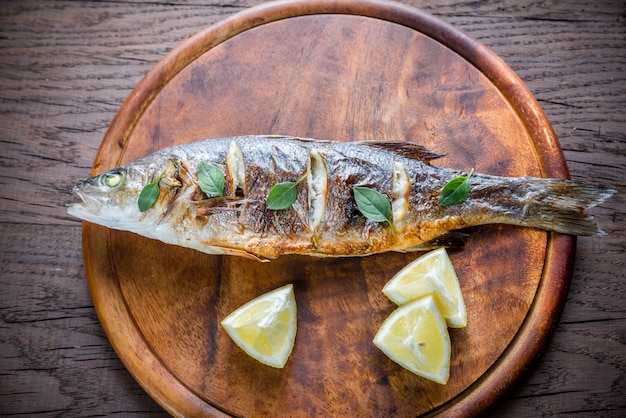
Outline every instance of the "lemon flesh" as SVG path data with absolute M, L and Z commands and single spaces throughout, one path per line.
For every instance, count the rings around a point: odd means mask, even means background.
M 383 323 L 375 336 L 373 343 L 387 355 L 392 360 L 408 370 L 416 374 L 441 384 L 446 384 L 448 380 L 450 367 L 450 340 L 446 323 L 439 311 L 433 296 L 428 295 L 397 308 Z
M 272 367 L 283 368 L 286 363 L 294 345 L 297 326 L 296 313 L 296 304 L 293 289 L 293 285 L 289 284 L 260 296 L 241 306 L 220 322 L 233 341 L 249 355 L 262 363 Z
M 453 266 L 444 248 L 439 248 L 420 257 L 409 264 L 397 273 L 383 288 L 383 293 L 392 301 L 399 306 L 428 294 L 434 294 L 436 302 L 449 327 L 458 328 L 467 326 L 467 316 L 466 309 L 458 279 Z

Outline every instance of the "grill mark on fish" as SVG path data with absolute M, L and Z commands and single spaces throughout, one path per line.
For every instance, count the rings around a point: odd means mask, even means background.
M 458 170 L 432 166 L 429 161 L 439 156 L 415 144 L 375 142 L 345 143 L 283 137 L 250 136 L 210 140 L 168 148 L 120 168 L 126 175 L 125 184 L 110 191 L 96 176 L 76 185 L 75 194 L 86 203 L 70 205 L 67 212 L 82 219 L 114 228 L 132 231 L 148 237 L 210 253 L 272 258 L 285 254 L 305 254 L 319 256 L 343 256 L 364 255 L 386 251 L 410 251 L 460 243 L 464 235 L 453 231 L 464 227 L 492 223 L 502 223 L 538 228 L 576 235 L 598 235 L 603 234 L 585 210 L 603 202 L 613 194 L 613 190 L 559 179 L 513 178 L 473 174 L 469 198 L 459 204 L 443 207 L 438 205 L 440 191 L 449 180 L 464 173 Z M 392 234 L 388 225 L 367 220 L 357 209 L 353 194 L 354 186 L 370 187 L 384 194 L 390 200 L 397 236 Z M 197 186 L 197 167 L 202 160 L 223 170 L 225 178 L 224 198 L 212 200 L 206 198 Z M 297 181 L 308 171 L 309 175 L 297 188 L 297 199 L 291 207 L 281 211 L 267 210 L 266 201 L 268 192 L 276 182 Z M 153 207 L 142 215 L 137 208 L 137 196 L 153 173 L 160 173 L 165 171 L 162 194 Z M 171 176 L 169 161 L 179 168 Z

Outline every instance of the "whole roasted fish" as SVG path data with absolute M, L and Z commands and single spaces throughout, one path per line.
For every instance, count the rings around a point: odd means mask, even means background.
M 603 233 L 585 210 L 603 202 L 613 194 L 613 190 L 560 179 L 514 178 L 475 174 L 469 178 L 470 195 L 460 203 L 444 206 L 439 204 L 442 189 L 451 179 L 463 175 L 461 171 L 431 165 L 430 161 L 439 156 L 413 143 L 385 142 L 337 142 L 274 136 L 243 136 L 202 141 L 163 149 L 144 158 L 80 182 L 71 192 L 82 201 L 67 206 L 68 213 L 83 220 L 208 253 L 246 256 L 261 259 L 273 258 L 285 254 L 302 254 L 318 256 L 359 256 L 388 251 L 406 252 L 427 249 L 455 242 L 455 230 L 476 225 L 500 223 L 530 227 L 574 235 L 598 235 Z M 390 205 L 389 222 L 373 221 L 364 215 L 355 201 L 355 187 L 378 191 Z M 281 210 L 268 209 L 268 195 L 273 186 L 286 181 L 296 194 L 294 203 Z M 148 187 L 154 201 L 141 211 L 137 199 Z M 198 185 L 207 181 L 219 189 L 214 193 L 207 193 Z M 212 175 L 199 180 L 199 170 L 213 169 Z

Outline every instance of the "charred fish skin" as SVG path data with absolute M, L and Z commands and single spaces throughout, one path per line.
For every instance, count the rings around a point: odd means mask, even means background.
M 126 230 L 171 244 L 192 248 L 211 254 L 228 254 L 259 258 L 273 258 L 286 254 L 304 254 L 318 256 L 358 256 L 387 251 L 415 251 L 441 244 L 446 234 L 464 227 L 494 223 L 517 225 L 576 235 L 596 235 L 602 232 L 585 210 L 603 202 L 613 194 L 614 190 L 558 179 L 500 177 L 481 174 L 472 175 L 470 197 L 461 203 L 445 207 L 438 204 L 441 189 L 449 180 L 463 173 L 458 170 L 435 166 L 430 163 L 437 155 L 413 143 L 376 141 L 354 142 L 338 142 L 278 136 L 242 136 L 201 141 L 163 149 L 136 161 L 81 182 L 72 191 L 82 202 L 68 206 L 68 213 L 81 219 L 116 229 Z M 354 190 L 356 186 L 374 188 L 391 201 L 395 236 L 387 224 L 370 221 L 360 213 L 354 199 Z M 305 176 L 305 180 L 297 186 L 297 199 L 288 209 L 276 211 L 267 208 L 267 195 L 274 184 L 287 181 L 294 182 Z M 198 168 L 201 162 L 218 167 L 224 175 L 224 196 L 208 198 L 198 187 Z M 159 199 L 144 214 L 137 209 L 137 197 L 145 185 L 155 181 L 159 183 Z

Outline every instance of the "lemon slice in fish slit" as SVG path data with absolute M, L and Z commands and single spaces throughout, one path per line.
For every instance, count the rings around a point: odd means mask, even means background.
M 446 384 L 449 378 L 451 347 L 448 331 L 445 320 L 440 313 L 432 295 L 428 295 L 401 306 L 391 313 L 381 326 L 372 342 L 391 359 L 411 372 L 441 384 Z
M 458 279 L 453 266 L 444 248 L 439 248 L 423 255 L 409 264 L 397 273 L 383 288 L 383 293 L 392 301 L 398 305 L 402 305 L 425 295 L 433 293 L 436 302 L 449 327 L 458 328 L 465 327 L 467 323 L 466 309 Z
M 250 356 L 262 363 L 275 368 L 283 368 L 286 363 L 294 345 L 297 326 L 296 313 L 296 304 L 293 289 L 293 285 L 289 284 L 262 295 L 241 306 L 220 322 L 235 343 Z

